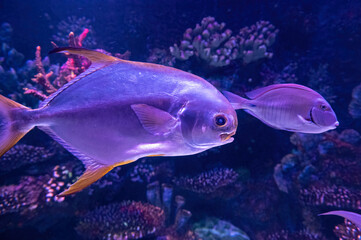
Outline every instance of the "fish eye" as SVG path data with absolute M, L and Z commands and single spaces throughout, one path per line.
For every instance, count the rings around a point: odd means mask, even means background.
M 329 108 L 324 104 L 321 104 L 320 107 L 323 111 L 325 111 Z
M 222 127 L 226 125 L 227 123 L 227 118 L 223 115 L 216 115 L 214 119 L 215 120 L 215 124 L 220 127 Z

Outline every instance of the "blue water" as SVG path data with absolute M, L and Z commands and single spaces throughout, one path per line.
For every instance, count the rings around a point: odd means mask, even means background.
M 148 62 L 170 66 L 195 74 L 207 80 L 220 90 L 226 90 L 244 96 L 244 92 L 276 83 L 295 83 L 307 86 L 321 94 L 331 105 L 340 123 L 337 129 L 319 134 L 294 133 L 271 128 L 245 112 L 237 111 L 238 127 L 234 142 L 193 156 L 145 158 L 115 169 L 83 191 L 64 198 L 57 196 L 80 176 L 84 170 L 83 164 L 38 128 L 31 131 L 0 159 L 0 239 L 257 239 L 360 239 L 361 230 L 341 217 L 317 215 L 332 210 L 345 210 L 361 214 L 361 135 L 361 64 L 361 2 L 336 0 L 324 1 L 204 1 L 175 0 L 69 1 L 35 1 L 2 0 L 0 6 L 0 94 L 31 108 L 37 108 L 42 100 L 89 67 L 90 62 L 83 58 L 71 56 L 70 60 L 60 54 L 48 56 L 54 45 L 101 49 L 114 56 L 135 61 Z M 41 83 L 43 78 L 49 79 L 50 87 Z

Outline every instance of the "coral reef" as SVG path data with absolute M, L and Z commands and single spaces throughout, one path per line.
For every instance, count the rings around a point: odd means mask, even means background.
M 213 194 L 217 191 L 222 191 L 223 188 L 226 188 L 235 183 L 239 176 L 233 169 L 225 168 L 217 168 L 204 172 L 192 177 L 181 177 L 173 181 L 179 187 L 198 193 L 209 195 Z
M 324 240 L 328 239 L 319 234 L 312 233 L 306 230 L 303 230 L 295 232 L 291 232 L 284 230 L 279 231 L 279 232 L 268 235 L 265 239 L 268 240 Z
M 84 17 L 69 16 L 66 19 L 59 22 L 56 28 L 56 32 L 53 36 L 54 41 L 63 46 L 67 45 L 69 40 L 68 41 L 68 36 L 69 32 L 73 32 L 75 36 L 79 35 L 86 30 L 87 28 L 90 33 L 90 36 L 86 37 L 88 38 L 84 40 L 84 46 L 88 48 L 92 48 L 96 46 L 97 44 L 94 37 L 95 36 L 95 32 L 93 27 L 92 26 L 92 22 L 91 20 Z
M 191 212 L 183 208 L 185 205 L 186 201 L 183 196 L 178 195 L 174 197 L 173 194 L 173 186 L 168 184 L 163 184 L 160 186 L 158 180 L 147 185 L 147 190 L 146 194 L 148 202 L 163 209 L 166 217 L 165 222 L 165 229 L 159 233 L 157 239 L 162 240 L 162 239 L 173 240 L 194 240 L 198 239 L 194 233 L 194 232 L 189 229 L 189 220 L 192 216 Z M 175 206 L 175 208 L 172 207 Z
M 361 191 L 357 190 L 351 190 L 344 187 L 328 186 L 329 187 L 311 186 L 311 187 L 300 190 L 300 200 L 304 205 L 309 206 L 323 206 L 340 208 L 355 209 L 361 210 Z
M 216 67 L 221 67 L 229 65 L 233 60 L 240 59 L 246 64 L 264 58 L 272 58 L 273 53 L 267 51 L 274 42 L 277 35 L 278 31 L 273 25 L 266 21 L 260 21 L 250 27 L 243 27 L 236 36 L 232 36 L 232 31 L 229 29 L 225 29 L 225 23 L 220 24 L 212 17 L 207 17 L 202 19 L 201 24 L 197 24 L 194 29 L 188 28 L 183 35 L 183 39 L 178 47 L 176 43 L 170 49 L 171 54 L 177 59 L 183 61 L 188 60 L 191 56 L 196 56 L 204 61 L 211 66 Z
M 83 57 L 72 54 L 68 55 L 68 59 L 65 64 L 58 68 L 55 75 L 53 71 L 46 72 L 43 65 L 41 57 L 41 49 L 39 45 L 36 49 L 35 57 L 35 63 L 38 73 L 31 80 L 36 83 L 44 89 L 45 93 L 41 90 L 33 88 L 25 88 L 24 94 L 30 94 L 42 100 L 46 99 L 48 95 L 52 94 L 58 89 L 73 79 L 78 75 L 86 70 L 90 66 L 91 62 L 87 59 Z M 90 30 L 86 29 L 80 34 L 77 38 L 72 31 L 68 36 L 68 42 L 70 47 L 82 47 L 83 41 L 86 37 Z M 54 43 L 53 43 L 54 47 L 58 46 Z
M 79 234 L 84 237 L 90 239 L 112 239 L 116 240 L 125 239 L 138 239 L 156 234 L 163 226 L 165 218 L 163 210 L 160 208 L 147 203 L 136 202 L 132 201 L 125 201 L 120 203 L 115 203 L 99 207 L 85 215 L 80 221 L 76 229 Z
M 215 218 L 210 218 L 210 217 L 205 219 L 200 222 L 193 224 L 193 229 L 196 234 L 200 239 L 215 240 L 250 240 L 250 239 L 245 232 L 226 221 Z
M 0 173 L 6 173 L 15 169 L 32 164 L 38 163 L 40 162 L 47 161 L 55 156 L 56 150 L 55 148 L 45 147 L 34 146 L 23 144 L 17 144 L 12 148 L 5 154 L 0 158 Z
M 44 178 L 37 178 L 29 176 L 21 178 L 18 185 L 12 184 L 13 185 L 2 186 L 0 189 L 0 215 L 11 213 L 19 212 L 23 214 L 28 211 L 32 211 L 38 207 L 41 201 L 41 197 L 43 192 L 42 183 Z

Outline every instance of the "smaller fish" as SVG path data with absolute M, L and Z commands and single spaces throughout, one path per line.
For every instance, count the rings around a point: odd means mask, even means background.
M 357 227 L 361 229 L 361 215 L 356 213 L 342 210 L 337 210 L 339 211 L 332 211 L 320 214 L 318 215 L 335 215 L 343 217 L 355 224 Z
M 307 133 L 321 133 L 336 128 L 339 124 L 336 115 L 328 102 L 317 92 L 307 87 L 296 84 L 276 84 L 257 89 L 246 93 L 247 99 L 241 97 L 235 94 L 228 92 L 223 92 L 235 109 L 243 109 L 247 112 L 260 120 L 267 125 L 273 128 L 287 131 Z

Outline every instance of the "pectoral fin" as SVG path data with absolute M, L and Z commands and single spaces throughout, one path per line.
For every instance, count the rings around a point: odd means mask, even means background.
M 75 183 L 71 185 L 68 189 L 64 191 L 59 194 L 60 197 L 63 196 L 69 195 L 80 191 L 87 187 L 98 180 L 110 171 L 115 167 L 127 164 L 136 161 L 134 160 L 129 160 L 127 161 L 121 162 L 110 166 L 97 164 L 90 165 L 86 170 Z
M 145 130 L 146 130 L 150 133 L 156 135 L 163 135 L 168 133 L 175 127 L 177 123 L 177 119 L 171 115 L 167 112 L 152 106 L 150 106 L 146 104 L 135 104 L 131 105 L 131 107 L 134 111 Z

